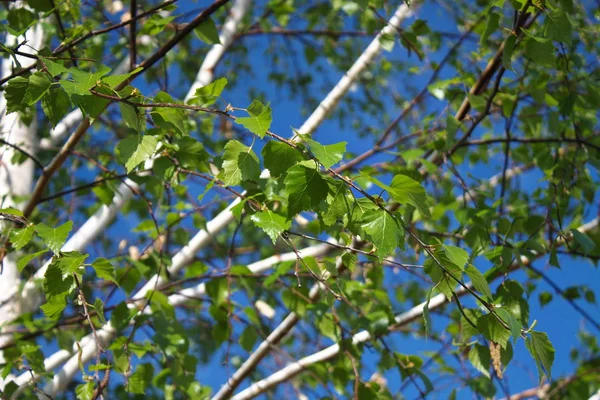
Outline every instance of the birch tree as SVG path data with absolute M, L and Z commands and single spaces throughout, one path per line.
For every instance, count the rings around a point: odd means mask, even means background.
M 0 299 L 1 398 L 135 398 L 248 399 L 266 395 L 270 398 L 527 398 L 593 398 L 600 387 L 596 290 L 600 237 L 598 229 L 598 170 L 600 153 L 597 27 L 598 4 L 566 0 L 481 2 L 346 0 L 328 2 L 223 0 L 195 2 L 61 2 L 38 0 L 14 3 L 3 10 L 0 188 L 2 225 Z

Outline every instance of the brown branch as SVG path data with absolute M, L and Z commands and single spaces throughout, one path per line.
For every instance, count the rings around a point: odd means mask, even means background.
M 128 174 L 119 174 L 121 175 L 116 175 L 109 177 L 98 179 L 94 181 L 75 187 L 59 192 L 49 196 L 43 197 L 38 201 L 38 204 L 59 198 L 71 193 L 91 188 L 96 186 L 102 183 L 114 180 L 127 178 Z
M 7 141 L 1 138 L 0 139 L 0 143 L 12 148 L 26 156 L 28 158 L 32 160 L 38 167 L 43 169 L 45 167 L 44 166 L 39 159 L 38 159 L 33 155 L 19 146 L 18 146 Z
M 318 30 L 286 29 L 279 27 L 274 27 L 269 30 L 265 30 L 261 28 L 255 28 L 245 32 L 237 34 L 236 38 L 251 36 L 264 35 L 300 36 L 324 36 L 334 38 L 336 39 L 343 36 L 354 37 L 372 37 L 376 35 L 363 31 L 344 31 Z
M 486 87 L 491 78 L 498 69 L 501 63 L 502 55 L 505 47 L 506 39 L 500 46 L 494 56 L 489 62 L 477 81 L 470 89 L 469 94 L 474 95 L 481 94 Z M 527 22 L 528 13 L 523 12 L 518 20 L 514 34 L 519 38 L 523 35 L 521 28 L 528 28 L 535 20 L 539 13 L 528 21 Z M 464 119 L 471 107 L 470 98 L 466 96 L 455 116 L 458 121 L 462 121 Z M 522 10 L 527 10 L 531 3 L 531 0 L 528 0 Z

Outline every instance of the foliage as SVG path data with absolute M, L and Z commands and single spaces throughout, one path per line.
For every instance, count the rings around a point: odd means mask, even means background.
M 494 397 L 535 386 L 554 398 L 588 398 L 599 384 L 596 331 L 600 330 L 594 284 L 600 248 L 597 213 L 600 154 L 597 27 L 589 16 L 600 14 L 596 5 L 568 1 L 410 2 L 413 17 L 402 16 L 402 28 L 387 24 L 397 8 L 407 10 L 402 1 L 256 2 L 228 38 L 229 9 L 245 2 L 221 1 L 199 6 L 174 2 L 138 5 L 136 24 L 113 1 L 108 23 L 102 10 L 82 2 L 20 2 L 0 12 L 4 35 L 17 35 L 17 44 L 2 46 L 4 60 L 14 63 L 14 74 L 2 77 L 6 115 L 16 115 L 50 145 L 30 153 L 8 134 L 2 144 L 18 150 L 8 164 L 35 160 L 35 188 L 19 208 L 0 208 L 3 224 L 2 257 L 14 257 L 23 284 L 32 286 L 44 302 L 5 324 L 3 395 L 53 394 L 53 398 L 127 398 L 225 398 L 278 370 L 283 374 L 299 365 L 292 362 L 335 344 L 319 362 L 310 361 L 283 380 L 313 398 L 391 398 L 429 395 Z M 86 219 L 114 211 L 115 221 L 83 249 L 67 240 L 84 234 Z M 44 45 L 23 61 L 24 37 L 38 25 L 44 29 Z M 578 323 L 580 344 L 568 362 L 569 344 L 553 326 Z M 49 132 L 79 109 L 84 119 L 59 142 Z M 338 103 L 329 92 L 339 78 L 353 81 Z M 224 50 L 220 64 L 201 67 L 201 59 L 214 56 L 211 49 Z M 57 365 L 44 367 L 44 360 L 59 348 L 67 357 Z M 370 40 L 384 52 L 360 65 Z M 213 78 L 188 92 L 199 69 Z M 569 306 L 570 323 L 546 311 Z M 250 368 L 246 373 L 220 388 L 241 364 Z M 537 371 L 537 380 L 524 382 L 522 365 Z M 283 397 L 291 385 L 267 389 Z

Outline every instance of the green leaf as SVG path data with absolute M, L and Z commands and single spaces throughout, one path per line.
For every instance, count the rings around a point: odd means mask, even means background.
M 549 264 L 560 269 L 560 264 L 557 255 L 556 247 L 553 243 L 550 253 L 549 262 Z
M 430 218 L 431 216 L 429 209 L 427 196 L 424 188 L 419 183 L 405 175 L 396 175 L 389 186 L 384 184 L 375 178 L 371 177 L 367 175 L 363 175 L 370 181 L 388 192 L 394 200 L 402 204 L 408 203 L 418 209 L 423 216 Z
M 37 103 L 49 90 L 52 83 L 46 74 L 42 72 L 36 72 L 30 76 L 29 80 L 29 84 L 23 100 L 26 105 L 33 105 Z
M 425 271 L 430 277 L 435 285 L 435 288 L 445 295 L 449 301 L 452 301 L 454 290 L 457 284 L 456 280 L 451 277 L 450 274 L 457 279 L 461 279 L 463 271 L 461 267 L 457 265 L 449 259 L 443 247 L 438 246 L 434 252 L 435 259 L 432 257 L 428 257 L 424 262 Z M 444 268 L 444 269 L 439 266 L 438 261 Z
M 321 216 L 325 224 L 329 226 L 334 225 L 339 219 L 344 223 L 348 223 L 353 213 L 353 209 L 358 206 L 355 206 L 354 199 L 343 182 L 336 182 L 327 198 L 327 203 L 329 206 L 325 212 Z
M 539 293 L 538 299 L 540 303 L 540 307 L 542 307 L 546 305 L 550 302 L 552 301 L 553 297 L 552 293 L 546 291 Z
M 104 313 L 104 304 L 100 298 L 96 298 L 93 306 L 96 311 L 97 315 L 100 320 L 100 322 L 104 324 L 106 323 L 106 319 Z
M 22 211 L 18 209 L 11 207 L 6 207 L 8 208 L 4 208 L 0 209 L 0 213 L 3 214 L 5 214 L 12 215 L 12 216 L 24 218 L 24 215 Z
M 528 57 L 533 61 L 543 66 L 554 67 L 555 62 L 554 49 L 553 43 L 550 41 L 544 42 L 540 42 L 536 40 L 528 39 L 525 50 Z
M 482 273 L 473 265 L 469 264 L 466 268 L 465 271 L 467 275 L 470 279 L 472 283 L 476 290 L 483 294 L 487 300 L 492 300 L 492 294 L 488 283 L 486 279 Z
M 129 173 L 141 163 L 150 159 L 155 152 L 158 142 L 155 137 L 147 135 L 139 135 L 135 136 L 129 136 L 119 142 L 116 149 L 120 159 L 125 165 L 127 172 Z
M 45 272 L 43 283 L 44 292 L 48 296 L 67 294 L 76 287 L 72 274 L 63 272 L 56 261 L 57 260 L 53 260 Z
M 90 400 L 94 398 L 95 387 L 94 382 L 90 381 L 87 382 L 82 384 L 77 385 L 75 389 L 75 392 L 78 400 Z
M 290 228 L 292 223 L 284 217 L 270 210 L 258 212 L 251 216 L 251 219 L 257 227 L 261 228 L 271 239 L 274 244 L 281 233 Z
M 31 241 L 35 229 L 33 225 L 29 225 L 23 228 L 15 228 L 11 230 L 10 235 L 10 239 L 13 246 L 16 250 L 20 250 Z
M 223 159 L 222 170 L 219 177 L 225 185 L 230 186 L 237 185 L 246 180 L 257 180 L 260 174 L 260 166 L 258 158 L 251 148 L 236 140 L 231 140 L 225 145 Z
M 491 357 L 490 352 L 488 347 L 479 344 L 475 344 L 470 350 L 468 356 L 469 360 L 474 367 L 484 375 L 488 378 L 490 378 L 490 374 L 489 369 L 491 365 Z
M 154 370 L 152 365 L 148 363 L 138 364 L 136 368 L 134 373 L 128 379 L 126 388 L 128 392 L 142 395 L 146 393 L 146 388 L 151 382 L 154 375 Z
M 258 338 L 257 329 L 253 326 L 250 325 L 245 328 L 240 337 L 239 342 L 242 348 L 248 352 L 252 350 Z
M 363 223 L 362 228 L 368 235 L 377 249 L 376 253 L 378 257 L 383 258 L 389 255 L 398 247 L 403 247 L 404 230 L 397 220 L 391 216 L 389 212 L 381 209 L 369 211 L 363 215 Z
M 29 6 L 30 6 L 38 12 L 45 12 L 50 11 L 54 8 L 53 3 L 52 1 L 48 0 L 28 0 L 27 2 Z
M 55 258 L 54 262 L 63 274 L 72 274 L 77 272 L 82 265 L 85 260 L 88 256 L 87 254 L 82 254 L 76 251 L 72 251 L 68 252 L 61 252 L 59 257 Z
M 191 98 L 188 103 L 206 107 L 211 105 L 215 103 L 218 98 L 221 94 L 228 82 L 227 78 L 222 77 L 205 86 L 198 88 L 195 93 L 194 97 Z
M 200 24 L 198 26 L 194 31 L 194 32 L 198 38 L 207 43 L 212 45 L 215 44 L 220 44 L 219 34 L 214 23 L 211 18 L 208 18 Z
M 379 36 L 379 41 L 381 46 L 385 51 L 390 52 L 391 52 L 394 46 L 395 42 L 395 38 L 393 35 L 389 34 L 383 34 Z
M 487 339 L 495 342 L 500 344 L 502 348 L 506 348 L 509 339 L 511 335 L 511 332 L 503 326 L 503 325 L 497 318 L 497 317 L 491 314 L 487 314 L 480 317 L 477 322 L 477 326 L 482 335 Z
M 34 13 L 22 7 L 20 8 L 14 8 L 10 9 L 7 16 L 7 20 L 8 24 L 6 27 L 10 34 L 16 36 L 20 36 L 27 31 L 30 27 L 34 25 L 37 20 Z
M 486 24 L 486 28 L 480 38 L 480 46 L 485 44 L 490 35 L 495 32 L 499 25 L 499 13 L 492 11 L 488 15 L 487 23 Z
M 21 256 L 18 260 L 17 263 L 17 269 L 21 272 L 22 272 L 24 268 L 28 265 L 30 261 L 39 256 L 46 253 L 46 250 L 42 250 L 35 253 L 30 254 Z
M 72 221 L 67 221 L 67 222 L 55 228 L 48 227 L 48 226 L 42 223 L 35 225 L 35 229 L 38 235 L 51 250 L 55 253 L 59 253 L 61 248 L 65 242 L 72 228 Z
M 265 166 L 269 171 L 272 177 L 276 178 L 286 173 L 289 168 L 304 160 L 303 155 L 295 149 L 284 143 L 276 141 L 270 141 L 262 148 L 262 154 Z
M 341 142 L 329 145 L 323 145 L 318 142 L 313 140 L 307 135 L 301 135 L 303 141 L 304 141 L 310 145 L 310 150 L 319 161 L 325 168 L 329 168 L 334 165 L 341 161 L 346 150 L 347 142 Z
M 501 317 L 504 322 L 509 326 L 512 337 L 515 344 L 516 340 L 520 337 L 521 331 L 521 325 L 520 323 L 511 312 L 505 309 L 501 308 L 496 308 L 495 311 L 497 315 Z
M 288 170 L 286 177 L 284 181 L 288 197 L 288 219 L 303 211 L 312 210 L 316 209 L 321 201 L 326 200 L 329 188 L 326 182 L 316 168 L 311 168 L 304 165 L 295 165 Z
M 120 109 L 122 114 L 123 120 L 128 127 L 134 129 L 136 132 L 141 133 L 145 130 L 146 124 L 144 113 L 139 109 L 124 102 L 119 102 Z
M 52 87 L 46 95 L 42 99 L 41 105 L 43 110 L 53 127 L 57 125 L 67 113 L 71 107 L 71 102 L 68 95 L 62 87 Z
M 71 75 L 71 80 L 63 79 L 59 81 L 60 84 L 69 95 L 74 95 L 87 96 L 94 98 L 90 93 L 90 89 L 97 87 L 99 82 L 102 78 L 104 76 L 112 70 L 104 65 L 100 65 L 96 73 L 91 73 L 87 71 L 83 71 L 76 68 L 69 68 L 68 71 Z
M 428 334 L 431 330 L 431 320 L 429 306 L 434 289 L 434 287 L 432 287 L 428 292 L 427 298 L 425 303 L 423 307 L 423 318 L 425 335 L 427 336 Z
M 514 35 L 510 35 L 506 40 L 504 43 L 504 47 L 502 57 L 502 65 L 503 65 L 505 69 L 510 70 L 511 68 L 511 60 L 516 40 L 516 36 Z
M 223 304 L 226 300 L 228 296 L 228 288 L 227 279 L 223 278 L 217 278 L 213 279 L 206 283 L 206 292 L 214 303 L 214 304 L 218 306 Z
M 551 380 L 551 370 L 554 360 L 555 350 L 546 333 L 545 332 L 531 331 L 529 336 L 526 338 L 525 343 L 526 347 L 531 355 L 535 360 L 539 375 L 541 384 L 544 374 L 550 382 Z
M 209 159 L 209 154 L 205 151 L 202 143 L 190 137 L 186 136 L 176 143 L 179 148 L 175 154 L 180 166 L 184 168 L 192 169 L 197 171 L 205 169 L 207 160 Z
M 42 57 L 40 57 L 40 59 L 46 67 L 46 68 L 51 76 L 51 77 L 55 77 L 64 73 L 68 71 L 68 69 L 58 62 L 53 61 L 49 59 Z
M 128 73 L 124 74 L 120 74 L 108 76 L 103 77 L 102 80 L 105 84 L 112 88 L 114 88 L 119 85 L 126 81 L 131 76 L 136 74 L 144 68 L 140 67 Z
M 585 255 L 589 254 L 596 246 L 594 242 L 584 233 L 579 232 L 577 229 L 572 229 L 572 231 L 573 237 L 577 244 L 579 244 Z
M 259 100 L 254 100 L 246 110 L 250 117 L 239 117 L 234 121 L 247 129 L 261 138 L 263 138 L 270 127 L 272 120 L 272 111 L 269 105 L 270 104 L 264 105 Z
M 5 91 L 5 97 L 7 105 L 6 110 L 7 114 L 24 110 L 26 106 L 24 99 L 29 85 L 29 80 L 25 78 L 21 77 L 16 77 L 8 81 Z
M 91 265 L 95 272 L 98 277 L 112 282 L 117 283 L 116 272 L 114 266 L 110 262 L 110 261 L 104 258 L 98 258 Z
M 187 133 L 184 126 L 185 114 L 184 110 L 176 108 L 164 107 L 156 107 L 150 113 L 154 122 L 160 127 L 167 130 L 172 130 L 177 132 L 182 135 L 187 135 Z M 164 92 L 159 92 L 154 98 L 154 103 L 164 103 L 173 104 L 174 102 L 171 96 Z
M 58 320 L 60 317 L 63 311 L 66 307 L 66 295 L 61 295 L 57 296 L 52 296 L 48 298 L 45 304 L 40 307 L 46 317 L 52 320 Z
M 74 104 L 80 108 L 83 114 L 90 117 L 92 121 L 100 115 L 106 108 L 111 100 L 94 95 L 82 95 L 72 94 L 71 99 Z M 104 86 L 95 88 L 95 91 L 108 95 L 114 95 L 114 92 L 110 89 Z
M 462 270 L 469 259 L 469 255 L 464 249 L 454 246 L 446 245 L 442 245 L 445 255 L 449 261 L 458 267 Z

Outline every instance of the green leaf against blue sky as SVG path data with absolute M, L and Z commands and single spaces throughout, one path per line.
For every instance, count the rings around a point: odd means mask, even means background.
M 115 268 L 110 261 L 104 258 L 97 258 L 91 265 L 94 270 L 99 278 L 107 280 L 118 284 Z
M 309 144 L 310 150 L 319 161 L 325 168 L 329 168 L 341 161 L 346 150 L 347 142 L 341 142 L 329 145 L 324 145 L 312 139 L 307 135 L 301 135 L 302 140 Z
M 217 29 L 213 20 L 209 17 L 204 21 L 200 24 L 198 26 L 194 31 L 197 37 L 208 44 L 220 44 L 219 35 Z
M 395 175 L 389 186 L 372 176 L 364 173 L 361 176 L 388 192 L 391 197 L 400 204 L 410 204 L 420 211 L 424 217 L 430 217 L 429 204 L 425 189 L 417 182 L 411 178 L 405 175 Z
M 489 285 L 486 279 L 482 273 L 473 265 L 469 264 L 465 269 L 465 272 L 471 281 L 475 289 L 483 295 L 486 300 L 492 300 L 492 293 L 490 289 Z
M 262 211 L 256 213 L 251 216 L 251 219 L 257 227 L 261 228 L 271 239 L 273 243 L 275 243 L 280 234 L 291 227 L 291 222 L 283 216 L 276 213 L 270 210 Z
M 480 317 L 477 321 L 477 327 L 482 335 L 487 339 L 500 344 L 505 349 L 508 344 L 508 342 L 511 336 L 510 330 L 505 328 L 495 315 L 491 314 L 487 314 Z
M 297 163 L 304 160 L 301 152 L 284 143 L 276 141 L 269 141 L 262 149 L 262 155 L 265 167 L 269 170 L 271 176 L 276 178 L 287 172 L 288 169 Z
M 555 354 L 555 350 L 546 333 L 545 332 L 531 331 L 525 341 L 526 348 L 534 359 L 538 370 L 540 384 L 543 380 L 544 376 L 549 380 L 551 380 L 551 370 L 554 362 Z
M 154 107 L 150 113 L 155 123 L 161 128 L 177 132 L 181 135 L 186 135 L 184 124 L 185 116 L 185 111 L 179 108 L 165 107 Z M 154 103 L 159 103 L 174 104 L 172 97 L 168 94 L 161 91 L 154 98 Z
M 125 166 L 128 173 L 135 169 L 140 164 L 150 159 L 156 150 L 158 143 L 157 139 L 155 137 L 148 135 L 131 135 L 120 141 L 117 147 L 117 153 L 121 161 Z
M 249 116 L 247 117 L 239 117 L 235 119 L 236 123 L 241 125 L 262 139 L 268 130 L 269 130 L 272 122 L 272 111 L 269 104 L 265 105 L 258 100 L 254 100 L 246 110 Z
M 413 205 L 425 218 L 430 218 L 431 214 L 429 210 L 429 201 L 425 189 L 417 182 L 411 178 L 405 175 L 395 175 L 390 184 L 391 189 L 390 194 L 394 200 L 401 204 L 407 203 Z
M 584 253 L 584 254 L 588 254 L 593 250 L 595 249 L 596 245 L 585 233 L 583 233 L 576 229 L 572 229 L 572 231 L 573 237 L 576 243 L 580 246 Z
M 366 212 L 363 216 L 363 220 L 362 225 L 365 232 L 373 242 L 377 249 L 376 253 L 378 257 L 382 258 L 392 254 L 397 247 L 403 247 L 404 239 L 404 230 L 397 220 L 388 212 L 382 209 L 379 209 Z
M 471 348 L 468 355 L 469 360 L 474 367 L 488 378 L 490 378 L 491 358 L 489 348 L 485 346 L 478 344 L 474 344 Z
M 126 126 L 134 130 L 138 133 L 143 133 L 146 128 L 146 121 L 144 112 L 140 109 L 124 102 L 120 102 L 119 105 L 121 112 L 123 120 Z
M 221 95 L 222 92 L 228 82 L 227 78 L 222 77 L 209 84 L 200 88 L 196 89 L 194 96 L 188 101 L 188 103 L 206 107 L 214 104 Z
M 288 219 L 303 211 L 312 210 L 316 209 L 322 201 L 326 199 L 329 189 L 328 185 L 324 178 L 316 167 L 308 166 L 303 163 L 292 167 L 287 171 L 287 175 L 284 181 L 288 198 Z M 314 164 L 311 160 L 306 162 L 307 165 Z
M 60 256 L 55 258 L 54 262 L 63 274 L 70 274 L 82 272 L 79 270 L 88 256 L 87 254 L 82 254 L 76 251 L 70 251 L 68 252 L 61 252 Z
M 260 174 L 260 162 L 253 150 L 249 147 L 236 140 L 230 140 L 225 146 L 223 158 L 222 170 L 219 177 L 225 185 L 230 186 L 239 185 L 242 181 L 249 180 L 257 180 Z

